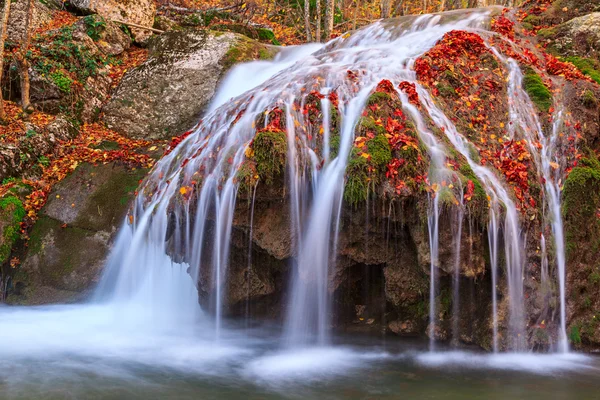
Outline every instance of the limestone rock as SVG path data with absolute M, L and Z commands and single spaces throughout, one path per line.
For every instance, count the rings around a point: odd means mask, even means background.
M 547 36 L 550 40 L 551 49 L 564 56 L 576 56 L 589 57 L 600 51 L 600 12 L 595 12 L 579 17 L 575 18 L 557 27 L 541 31 L 542 36 Z
M 48 201 L 32 231 L 27 253 L 20 268 L 14 278 L 13 291 L 7 300 L 12 303 L 37 304 L 78 300 L 85 296 L 98 280 L 110 247 L 110 242 L 124 218 L 129 202 L 133 195 L 140 179 L 145 175 L 145 170 L 130 170 L 114 163 L 95 166 L 84 164 L 64 180 L 57 184 L 50 195 Z
M 27 10 L 28 0 L 17 0 L 11 4 L 10 15 L 8 25 L 7 40 L 19 43 L 22 39 L 25 31 L 25 25 L 27 14 Z M 52 16 L 50 10 L 43 4 L 39 1 L 33 1 L 34 8 L 30 25 L 34 30 L 51 20 Z
M 151 41 L 149 59 L 140 66 L 126 74 L 119 87 L 103 110 L 107 125 L 112 129 L 133 138 L 156 139 L 170 138 L 193 127 L 210 101 L 215 92 L 218 83 L 227 68 L 236 62 L 262 58 L 271 58 L 274 54 L 273 48 L 233 33 L 219 33 L 203 31 L 189 30 L 168 32 L 156 37 Z
M 152 27 L 156 13 L 156 6 L 153 0 L 138 0 L 134 1 L 128 0 L 72 0 L 70 3 L 81 11 L 89 13 L 96 13 L 109 20 L 115 20 L 132 23 L 143 26 Z M 141 42 L 145 41 L 152 35 L 151 31 L 132 27 L 131 31 L 136 41 Z

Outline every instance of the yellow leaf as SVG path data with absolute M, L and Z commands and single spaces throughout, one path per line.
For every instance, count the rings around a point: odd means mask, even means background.
M 504 126 L 504 123 L 501 122 L 500 124 L 500 128 L 504 128 L 505 124 Z
M 365 158 L 369 158 L 369 154 L 367 153 L 363 153 L 362 152 L 361 157 Z
M 550 165 L 554 170 L 558 169 L 559 168 L 559 164 L 555 162 L 551 162 Z
M 186 187 L 181 187 L 180 190 L 179 189 L 181 195 L 185 195 L 187 192 L 187 191 Z
M 157 148 L 157 146 L 153 146 L 149 148 L 149 151 L 155 151 Z

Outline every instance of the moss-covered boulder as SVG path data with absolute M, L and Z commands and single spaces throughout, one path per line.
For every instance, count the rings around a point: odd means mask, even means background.
M 193 30 L 171 31 L 156 37 L 150 43 L 148 60 L 137 68 L 127 73 L 116 92 L 103 110 L 107 124 L 112 129 L 133 138 L 156 139 L 169 138 L 189 129 L 196 123 L 214 95 L 218 83 L 228 68 L 239 62 L 272 58 L 276 52 L 274 47 L 257 42 L 239 34 Z
M 8 303 L 35 304 L 75 301 L 85 296 L 97 281 L 109 251 L 111 239 L 122 222 L 135 191 L 146 170 L 131 170 L 115 163 L 96 166 L 85 164 L 55 186 L 44 209 L 30 234 L 30 239 L 21 265 L 15 274 L 8 298 Z
M 564 190 L 563 212 L 565 220 L 568 271 L 567 269 L 568 313 L 570 317 L 568 331 L 572 346 L 585 349 L 597 349 L 600 345 L 600 261 L 597 256 L 600 252 L 600 163 L 592 152 L 590 156 L 581 160 L 579 166 L 573 169 L 565 183 Z
M 0 265 L 6 263 L 9 259 L 13 245 L 20 236 L 20 224 L 25 216 L 25 210 L 21 200 L 17 197 L 12 195 L 0 199 Z

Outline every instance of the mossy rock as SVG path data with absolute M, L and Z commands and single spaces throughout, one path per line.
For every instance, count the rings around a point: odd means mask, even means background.
M 109 243 L 125 219 L 126 213 L 140 181 L 146 173 L 146 169 L 131 169 L 117 163 L 111 163 L 100 165 L 82 164 L 72 173 L 54 187 L 45 206 L 40 213 L 40 217 L 33 227 L 25 256 L 13 279 L 13 287 L 9 294 L 9 303 L 38 304 L 80 300 L 96 283 L 109 252 Z
M 552 94 L 543 82 L 540 76 L 531 69 L 526 69 L 523 81 L 523 86 L 533 103 L 537 106 L 540 111 L 548 112 L 553 103 L 553 99 Z
M 277 48 L 272 46 L 268 46 L 242 35 L 238 35 L 221 61 L 224 68 L 229 69 L 235 64 L 257 60 L 268 60 L 273 59 L 278 52 Z
M 23 204 L 20 199 L 14 196 L 8 196 L 0 199 L 0 265 L 8 261 L 15 243 L 20 238 L 20 222 L 22 221 L 26 214 Z
M 587 58 L 573 56 L 562 59 L 575 65 L 584 75 L 588 76 L 597 83 L 600 84 L 600 76 L 599 65 L 597 61 Z
M 269 132 L 267 131 L 258 133 L 255 138 L 252 146 L 254 153 L 254 159 L 256 162 L 256 170 L 260 178 L 268 184 L 272 184 L 274 180 L 284 172 L 286 163 L 287 151 L 287 138 L 285 132 Z

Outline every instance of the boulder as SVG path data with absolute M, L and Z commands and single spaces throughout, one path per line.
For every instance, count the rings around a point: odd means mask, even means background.
M 102 64 L 105 56 L 116 56 L 122 53 L 130 47 L 132 39 L 115 24 L 109 21 L 105 21 L 97 16 L 91 15 L 81 19 L 74 25 L 72 33 L 72 43 L 68 44 L 86 56 L 86 58 L 95 62 L 98 70 L 86 78 L 81 88 L 70 85 L 60 87 L 58 81 L 34 68 L 30 71 L 30 91 L 31 101 L 35 108 L 51 114 L 56 114 L 66 109 L 72 108 L 72 104 L 79 103 L 78 118 L 85 122 L 90 122 L 97 116 L 102 105 L 109 96 L 112 81 L 109 76 L 109 69 Z M 67 57 L 62 61 L 69 69 L 78 68 L 80 60 Z M 43 43 L 43 47 L 52 49 L 54 42 L 48 41 Z
M 147 171 L 142 169 L 132 170 L 114 163 L 95 166 L 85 164 L 78 167 L 76 171 L 55 186 L 31 233 L 27 251 L 22 263 L 13 280 L 13 289 L 8 298 L 8 303 L 39 304 L 76 301 L 84 297 L 98 280 L 109 250 L 111 240 L 122 222 L 138 184 Z
M 7 40 L 10 41 L 19 43 L 23 37 L 27 15 L 27 10 L 28 0 L 18 0 L 11 3 L 10 15 L 8 25 Z M 51 10 L 39 1 L 35 1 L 30 26 L 34 30 L 40 27 L 52 19 Z
M 13 177 L 28 170 L 32 165 L 38 161 L 39 157 L 52 153 L 59 143 L 75 137 L 78 131 L 70 121 L 63 115 L 59 115 L 54 120 L 44 127 L 39 127 L 29 123 L 25 125 L 26 131 L 32 132 L 32 134 L 23 136 L 18 144 L 0 143 L 0 181 L 6 178 Z
M 575 56 L 586 57 L 597 56 L 598 51 L 600 51 L 600 12 L 595 12 L 571 20 L 553 28 L 544 29 L 540 31 L 540 36 L 548 40 L 550 49 L 563 56 Z
M 156 13 L 156 6 L 153 0 L 138 0 L 134 1 L 128 0 L 73 0 L 69 3 L 84 13 L 96 13 L 109 20 L 126 22 L 148 27 L 152 27 Z M 153 33 L 148 30 L 131 27 L 131 31 L 136 41 L 142 42 L 148 39 Z
M 191 30 L 168 32 L 154 38 L 150 43 L 148 60 L 137 68 L 128 72 L 103 110 L 108 127 L 132 138 L 149 139 L 163 139 L 172 137 L 193 127 L 209 103 L 215 92 L 217 85 L 227 68 L 238 62 L 271 58 L 275 55 L 274 47 L 256 42 L 238 34 Z

